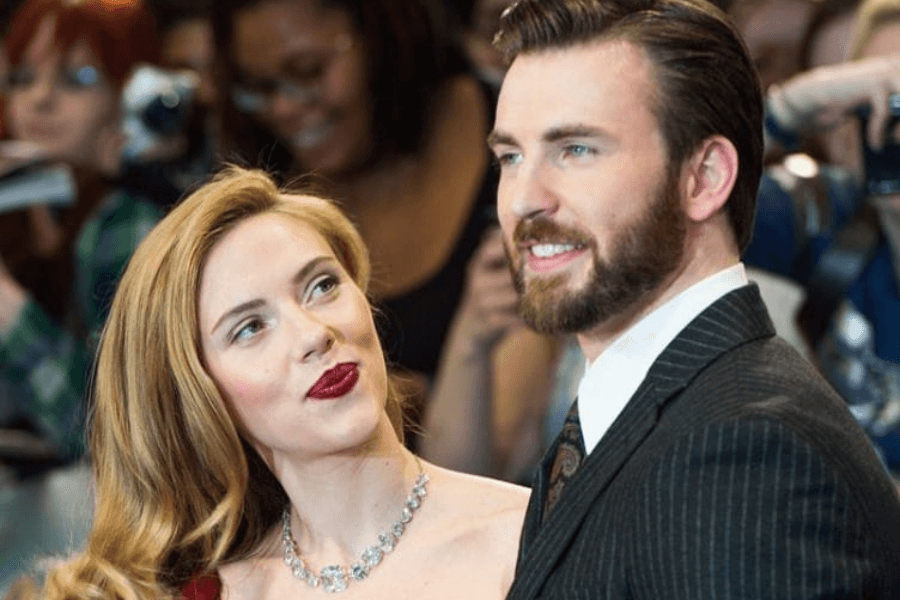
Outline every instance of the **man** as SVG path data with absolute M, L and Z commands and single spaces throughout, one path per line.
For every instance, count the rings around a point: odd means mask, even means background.
M 749 285 L 739 258 L 750 237 L 761 165 L 762 105 L 757 80 L 743 44 L 724 15 L 704 0 L 521 0 L 504 14 L 496 43 L 513 60 L 500 93 L 495 128 L 488 141 L 500 165 L 499 213 L 524 316 L 540 332 L 575 332 L 590 364 L 565 427 L 539 468 L 525 523 L 511 598 L 900 598 L 900 506 L 888 478 L 861 429 L 829 385 L 775 333 L 755 285 Z

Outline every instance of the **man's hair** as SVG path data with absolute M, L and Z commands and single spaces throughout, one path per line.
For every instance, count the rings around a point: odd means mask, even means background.
M 658 120 L 667 148 L 670 169 L 680 167 L 709 136 L 720 134 L 735 144 L 739 158 L 738 176 L 725 208 L 741 253 L 751 240 L 759 181 L 762 169 L 762 129 L 763 109 L 758 77 L 740 36 L 723 12 L 705 0 L 519 0 L 503 14 L 494 45 L 511 61 L 519 54 L 566 48 L 602 40 L 625 40 L 643 49 L 651 63 L 657 89 L 651 110 Z

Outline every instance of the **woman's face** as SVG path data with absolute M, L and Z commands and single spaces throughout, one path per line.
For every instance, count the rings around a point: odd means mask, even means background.
M 762 89 L 766 90 L 770 85 L 786 80 L 799 70 L 799 49 L 800 39 L 811 14 L 812 3 L 806 1 L 784 0 L 770 0 L 761 2 L 746 15 L 740 27 L 750 55 L 757 69 Z
M 300 167 L 332 175 L 352 170 L 366 161 L 372 152 L 372 113 L 365 56 L 362 41 L 353 30 L 349 16 L 343 11 L 322 9 L 315 0 L 269 0 L 237 13 L 234 20 L 233 59 L 237 73 L 231 93 L 237 107 L 253 115 L 268 129 L 287 144 Z
M 384 410 L 387 391 L 386 368 L 367 299 L 336 258 L 326 241 L 312 227 L 281 215 L 263 213 L 241 223 L 215 244 L 203 269 L 199 295 L 199 316 L 202 353 L 206 364 L 249 440 L 269 462 L 289 454 L 308 458 L 355 448 L 370 440 L 379 426 L 388 421 Z
M 59 54 L 53 41 L 55 21 L 49 16 L 41 24 L 19 63 L 10 66 L 7 102 L 7 123 L 12 139 L 33 142 L 40 145 L 53 157 L 71 164 L 106 171 L 114 167 L 110 164 L 122 145 L 118 118 L 118 92 L 105 74 L 101 64 L 84 40 L 77 41 L 67 52 Z

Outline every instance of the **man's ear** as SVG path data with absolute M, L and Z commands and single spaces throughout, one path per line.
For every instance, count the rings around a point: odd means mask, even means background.
M 686 215 L 693 221 L 698 222 L 705 221 L 723 208 L 734 186 L 739 168 L 738 152 L 731 141 L 720 135 L 715 135 L 704 140 L 687 164 L 683 173 L 683 180 L 685 184 L 684 205 Z

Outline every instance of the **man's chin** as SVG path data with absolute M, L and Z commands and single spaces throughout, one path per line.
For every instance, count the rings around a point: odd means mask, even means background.
M 550 285 L 546 284 L 537 286 L 529 284 L 519 302 L 519 312 L 524 321 L 537 331 L 545 334 L 574 333 L 583 329 L 588 324 L 584 321 L 593 319 L 593 312 L 590 308 L 590 302 L 583 289 L 574 289 L 567 285 Z

